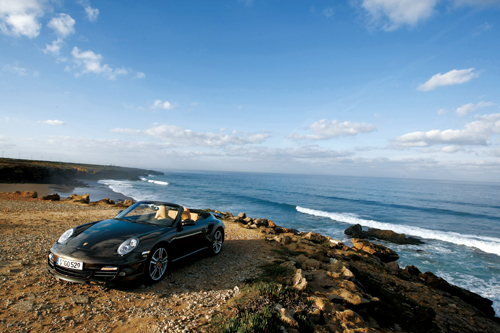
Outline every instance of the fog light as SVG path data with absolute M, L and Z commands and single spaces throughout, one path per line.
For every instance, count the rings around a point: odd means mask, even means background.
M 125 276 L 126 274 L 126 272 L 121 272 L 117 275 L 121 276 Z

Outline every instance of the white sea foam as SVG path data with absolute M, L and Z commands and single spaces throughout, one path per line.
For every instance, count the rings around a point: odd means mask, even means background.
M 500 282 L 497 277 L 493 277 L 486 281 L 480 278 L 471 275 L 455 272 L 451 274 L 446 272 L 438 271 L 437 275 L 441 277 L 450 283 L 471 291 L 476 293 L 480 295 L 493 301 L 493 305 L 492 306 L 497 316 L 500 315 Z
M 382 229 L 388 229 L 398 233 L 403 233 L 410 236 L 414 236 L 422 238 L 439 240 L 442 241 L 476 248 L 488 253 L 491 253 L 500 256 L 500 239 L 498 238 L 462 234 L 454 232 L 449 232 L 426 229 L 412 226 L 392 224 L 371 220 L 361 219 L 358 215 L 350 213 L 336 213 L 310 209 L 297 206 L 296 210 L 302 213 L 320 217 L 324 217 L 329 218 L 335 221 L 361 225 L 367 227 Z
M 120 193 L 124 195 L 132 198 L 135 200 L 148 200 L 152 199 L 144 194 L 141 190 L 134 187 L 134 181 L 110 180 L 100 180 L 97 182 L 107 185 L 113 192 Z
M 160 185 L 169 185 L 169 183 L 164 181 L 152 180 L 148 180 L 148 182 Z

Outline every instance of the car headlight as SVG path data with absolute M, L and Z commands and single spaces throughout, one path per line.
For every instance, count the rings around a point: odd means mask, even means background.
M 63 244 L 67 242 L 69 238 L 73 235 L 74 231 L 73 227 L 72 229 L 69 229 L 63 233 L 60 237 L 57 242 L 60 244 Z
M 139 239 L 135 238 L 130 238 L 122 243 L 118 248 L 117 252 L 119 253 L 117 254 L 123 255 L 127 254 L 134 250 L 138 245 L 139 243 Z

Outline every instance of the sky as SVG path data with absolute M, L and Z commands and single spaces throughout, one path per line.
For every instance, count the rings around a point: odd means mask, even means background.
M 415 178 L 495 182 L 500 180 L 500 0 L 348 0 L 344 1 L 246 0 L 192 1 L 0 0 L 0 147 L 2 157 L 125 166 L 162 170 L 175 169 Z

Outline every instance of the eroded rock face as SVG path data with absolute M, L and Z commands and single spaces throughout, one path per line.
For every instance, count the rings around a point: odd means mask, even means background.
M 55 193 L 51 194 L 45 196 L 42 196 L 41 200 L 54 201 L 59 201 L 60 199 L 60 198 L 59 194 Z
M 363 231 L 361 225 L 357 224 L 345 229 L 344 234 L 349 235 L 354 238 L 364 239 L 369 238 L 374 238 L 398 244 L 404 244 L 415 245 L 424 244 L 424 242 L 416 238 L 412 237 L 408 237 L 404 234 L 398 234 L 391 230 L 384 230 L 373 228 L 369 228 L 367 232 Z
M 80 195 L 74 194 L 72 194 L 65 200 L 68 201 L 83 203 L 88 204 L 90 201 L 90 197 L 89 193 L 85 193 L 87 194 Z
M 379 258 L 382 262 L 386 263 L 398 260 L 400 256 L 396 252 L 384 246 L 377 244 L 371 243 L 365 240 L 361 239 L 353 238 L 352 240 L 354 248 L 374 255 Z
M 366 233 L 366 237 L 371 238 L 376 238 L 381 240 L 385 240 L 393 243 L 400 244 L 406 244 L 415 245 L 424 244 L 424 242 L 416 238 L 412 237 L 408 237 L 404 234 L 398 234 L 391 230 L 382 230 L 374 228 L 369 228 Z

